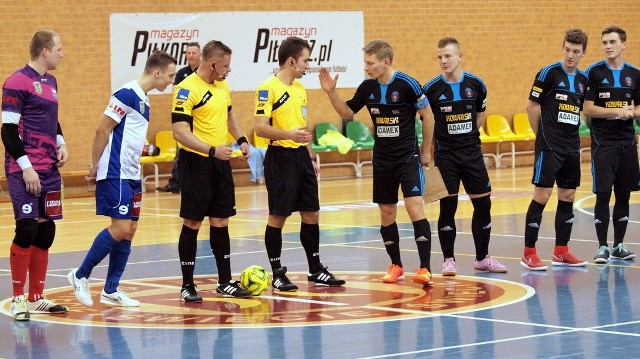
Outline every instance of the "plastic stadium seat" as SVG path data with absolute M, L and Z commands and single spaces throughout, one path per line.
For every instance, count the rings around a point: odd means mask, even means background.
M 530 125 L 527 113 L 516 113 L 513 118 L 513 122 L 514 130 L 515 134 L 522 135 L 526 136 L 525 140 L 532 140 L 536 138 L 536 135 Z
M 312 144 L 312 149 L 316 154 L 316 161 L 319 167 L 321 164 L 319 152 L 334 152 L 338 153 L 338 148 L 335 146 L 323 146 L 318 143 L 318 139 L 328 132 L 328 130 L 332 130 L 337 132 L 342 133 L 336 126 L 331 123 L 325 122 L 320 122 L 315 125 L 314 132 L 314 136 Z M 352 166 L 354 169 L 356 177 L 360 177 L 360 172 L 357 164 L 353 162 L 330 162 L 332 163 L 323 164 L 323 166 Z
M 143 190 L 144 188 L 144 184 L 149 178 L 153 177 L 155 184 L 155 188 L 159 187 L 159 177 L 164 176 L 171 176 L 169 175 L 160 175 L 159 172 L 158 163 L 169 162 L 173 162 L 176 156 L 177 143 L 173 136 L 173 132 L 168 130 L 165 130 L 156 132 L 155 141 L 155 145 L 161 150 L 158 156 L 144 156 L 140 158 L 141 168 L 141 176 L 143 184 Z M 143 176 L 143 166 L 150 163 L 154 168 L 154 175 Z
M 347 137 L 353 141 L 357 148 L 364 149 L 372 149 L 374 145 L 374 139 L 370 131 L 367 126 L 363 123 L 358 121 L 352 121 L 347 123 L 346 127 L 346 131 Z
M 479 127 L 479 131 L 480 135 L 479 136 L 481 143 L 494 143 L 499 144 L 497 143 L 501 142 L 500 138 L 493 136 L 488 136 L 485 132 L 483 127 Z M 493 158 L 496 168 L 500 167 L 501 166 L 500 161 L 500 159 L 496 154 L 492 153 L 484 153 L 483 151 L 483 157 L 486 157 Z
M 510 154 L 512 164 L 512 168 L 515 168 L 515 154 L 528 154 L 533 152 L 531 151 L 515 152 L 515 142 L 528 140 L 527 139 L 526 135 L 518 134 L 513 132 L 507 120 L 504 116 L 497 114 L 491 114 L 487 116 L 486 123 L 486 127 L 487 135 L 494 137 L 497 137 L 502 141 L 497 143 L 497 147 L 496 154 L 501 161 L 503 155 Z M 507 142 L 511 145 L 511 151 L 506 153 L 500 153 L 500 143 Z
M 357 152 L 357 159 L 356 163 L 357 169 L 356 176 L 361 178 L 362 168 L 365 164 L 371 164 L 373 161 L 360 161 L 360 152 L 363 150 L 372 150 L 374 146 L 375 141 L 368 127 L 364 123 L 357 121 L 351 121 L 347 123 L 346 128 L 347 137 L 353 141 Z
M 416 118 L 415 126 L 415 130 L 419 145 L 422 145 L 423 142 L 422 125 L 423 124 L 421 119 L 418 117 Z

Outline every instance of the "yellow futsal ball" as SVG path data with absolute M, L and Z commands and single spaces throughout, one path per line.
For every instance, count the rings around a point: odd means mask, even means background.
M 270 283 L 270 278 L 269 274 L 262 266 L 256 265 L 251 265 L 243 270 L 240 277 L 240 283 L 241 287 L 252 295 L 257 296 L 261 294 L 266 291 L 269 287 Z

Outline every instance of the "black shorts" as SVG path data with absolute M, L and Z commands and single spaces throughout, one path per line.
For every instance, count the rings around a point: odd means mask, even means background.
M 182 150 L 180 156 L 180 163 L 179 167 L 181 183 L 181 200 L 180 217 L 196 221 L 202 221 L 204 217 L 227 218 L 236 215 L 235 190 L 230 164 L 226 161 L 201 156 L 190 151 Z
M 592 160 L 593 192 L 611 192 L 612 186 L 618 191 L 635 191 L 639 190 L 640 174 L 637 149 L 637 145 L 607 145 L 603 146 L 592 146 Z
M 310 156 L 306 147 L 292 148 L 285 148 L 277 146 L 269 146 L 266 152 L 264 160 L 264 168 L 265 182 L 268 194 L 269 215 L 288 217 L 295 211 L 315 212 L 320 210 L 318 194 L 318 182 Z
M 450 195 L 459 193 L 460 181 L 463 185 L 467 194 L 483 194 L 491 191 L 491 186 L 487 170 L 485 166 L 481 148 L 476 146 L 468 148 L 462 148 L 446 151 L 439 151 L 435 153 L 435 164 L 440 170 L 446 187 Z
M 580 156 L 579 152 L 571 153 L 561 153 L 549 150 L 536 152 L 532 180 L 532 184 L 538 187 L 543 187 L 550 188 L 554 186 L 554 181 L 559 188 L 572 189 L 576 189 L 580 184 L 581 173 L 580 166 Z
M 396 204 L 398 201 L 398 189 L 400 186 L 404 198 L 418 196 L 422 196 L 424 189 L 424 175 L 423 170 L 419 156 L 413 156 L 408 162 L 399 164 L 392 166 L 387 166 L 373 165 L 373 202 L 380 204 Z

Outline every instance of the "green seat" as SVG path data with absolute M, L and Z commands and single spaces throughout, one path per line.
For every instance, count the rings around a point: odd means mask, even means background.
M 422 145 L 423 140 L 422 127 L 422 120 L 418 117 L 417 116 L 415 123 L 415 130 L 419 145 Z
M 346 126 L 346 131 L 347 137 L 353 141 L 357 149 L 372 149 L 374 146 L 374 139 L 371 133 L 368 128 L 364 123 L 357 121 L 349 121 Z
M 579 135 L 581 137 L 590 137 L 590 129 L 589 127 L 583 119 L 582 117 L 580 118 Z M 636 129 L 636 133 L 638 133 L 637 128 Z
M 336 126 L 331 123 L 325 122 L 317 123 L 314 130 L 315 135 L 312 145 L 312 149 L 315 151 L 337 151 L 337 146 L 323 146 L 318 143 L 318 139 L 328 132 L 328 130 L 332 130 L 340 133 Z M 319 149 L 322 147 L 324 149 Z

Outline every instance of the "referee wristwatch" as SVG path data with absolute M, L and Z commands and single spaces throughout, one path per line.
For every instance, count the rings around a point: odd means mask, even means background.
M 215 156 L 215 151 L 216 153 L 215 147 L 211 146 L 209 150 L 208 155 L 210 158 L 214 158 Z

